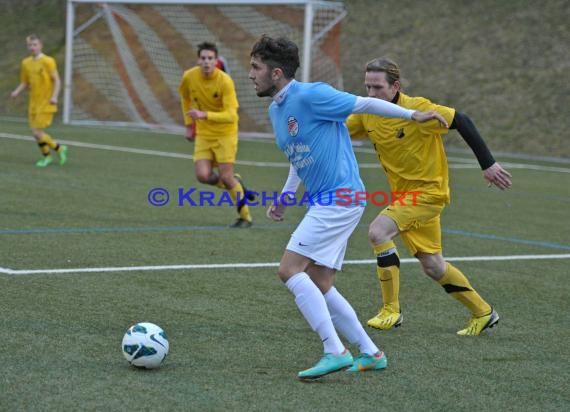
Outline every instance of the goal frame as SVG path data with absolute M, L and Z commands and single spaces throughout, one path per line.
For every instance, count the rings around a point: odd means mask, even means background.
M 72 106 L 73 70 L 73 58 L 74 36 L 80 33 L 83 27 L 89 25 L 90 21 L 75 29 L 75 7 L 80 4 L 129 4 L 152 5 L 158 4 L 165 5 L 207 5 L 211 6 L 222 5 L 244 6 L 253 5 L 291 5 L 304 6 L 303 43 L 301 61 L 301 80 L 306 82 L 310 80 L 312 49 L 311 44 L 317 39 L 313 38 L 312 28 L 314 17 L 314 7 L 320 5 L 343 7 L 343 1 L 315 0 L 104 0 L 67 0 L 66 11 L 66 40 L 63 90 L 64 98 L 62 115 L 64 124 L 72 124 L 71 115 Z M 340 22 L 346 15 L 346 11 L 328 26 L 333 26 Z M 100 17 L 94 15 L 92 19 Z

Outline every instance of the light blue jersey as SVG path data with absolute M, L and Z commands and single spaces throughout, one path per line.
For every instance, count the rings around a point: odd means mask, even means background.
M 312 200 L 316 204 L 335 204 L 348 205 L 347 197 L 352 198 L 351 206 L 355 205 L 354 192 L 364 192 L 364 186 L 360 177 L 357 163 L 345 122 L 347 117 L 352 113 L 356 100 L 356 96 L 336 89 L 326 83 L 307 83 L 292 81 L 282 100 L 273 101 L 269 107 L 269 113 L 272 123 L 277 145 L 286 155 L 297 172 Z M 364 206 L 365 202 L 360 200 L 359 205 Z

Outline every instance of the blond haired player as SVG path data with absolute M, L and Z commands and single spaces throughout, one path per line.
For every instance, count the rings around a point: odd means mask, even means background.
M 255 199 L 253 193 L 249 192 L 238 174 L 234 174 L 234 165 L 237 153 L 238 137 L 238 102 L 233 81 L 228 74 L 216 67 L 218 60 L 218 50 L 214 43 L 204 42 L 198 45 L 198 65 L 184 72 L 179 88 L 186 129 L 186 138 L 191 141 L 195 141 L 194 154 L 195 171 L 197 179 L 202 183 L 217 186 L 227 190 L 238 211 L 238 218 L 230 227 L 237 228 L 247 228 L 252 226 L 252 218 L 244 197 L 251 201 Z M 218 167 L 218 173 L 213 169 Z
M 442 253 L 440 215 L 445 205 L 449 203 L 448 168 L 442 137 L 449 130 L 435 121 L 420 123 L 365 114 L 353 114 L 346 121 L 352 138 L 368 137 L 372 142 L 387 176 L 392 192 L 421 192 L 415 205 L 395 203 L 384 209 L 369 226 L 369 238 L 377 258 L 377 273 L 382 293 L 383 305 L 377 316 L 367 321 L 369 326 L 383 330 L 400 326 L 403 320 L 399 299 L 400 256 L 392 239 L 400 234 L 411 254 L 419 260 L 424 273 L 439 283 L 445 291 L 464 305 L 472 315 L 466 327 L 456 333 L 460 335 L 475 336 L 498 323 L 499 315 L 475 290 L 461 271 L 444 260 Z M 489 184 L 503 190 L 511 186 L 510 174 L 496 162 L 469 117 L 449 107 L 437 105 L 422 97 L 411 97 L 401 92 L 400 69 L 396 63 L 386 58 L 377 58 L 366 64 L 365 83 L 369 96 L 394 103 L 407 109 L 438 112 L 444 117 L 452 129 L 456 129 L 474 152 Z
M 43 130 L 51 125 L 54 113 L 56 112 L 61 83 L 55 59 L 42 53 L 43 44 L 38 36 L 31 34 L 26 39 L 28 49 L 32 55 L 22 60 L 20 74 L 20 83 L 10 96 L 15 99 L 24 89 L 29 89 L 29 105 L 28 109 L 29 123 L 32 133 L 38 144 L 43 157 L 37 161 L 36 166 L 45 167 L 52 163 L 53 159 L 50 153 L 50 149 L 58 153 L 60 166 L 66 163 L 67 157 L 67 146 L 59 144 L 48 134 Z

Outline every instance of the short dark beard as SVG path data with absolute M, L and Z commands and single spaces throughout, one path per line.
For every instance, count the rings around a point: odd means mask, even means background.
M 269 88 L 262 91 L 258 91 L 257 94 L 258 97 L 273 97 L 277 92 L 277 87 L 274 85 Z

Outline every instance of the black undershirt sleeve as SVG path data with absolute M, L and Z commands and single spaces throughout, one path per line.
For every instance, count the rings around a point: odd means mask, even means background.
M 471 119 L 465 114 L 460 112 L 456 112 L 451 125 L 450 124 L 450 129 L 456 129 L 458 132 L 474 153 L 479 163 L 482 170 L 485 170 L 495 163 L 495 160 L 483 139 Z

